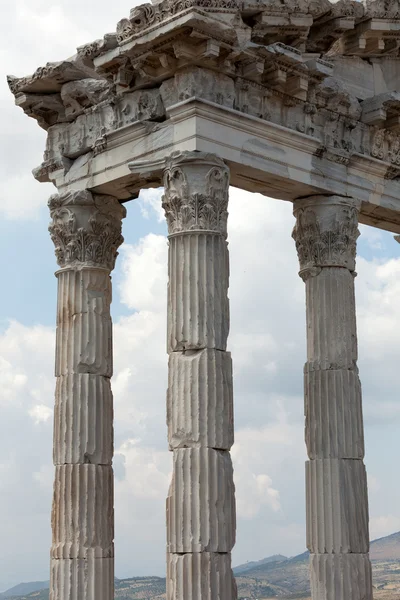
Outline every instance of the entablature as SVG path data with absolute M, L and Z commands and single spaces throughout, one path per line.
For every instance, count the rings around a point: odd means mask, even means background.
M 255 118 L 263 134 L 256 143 L 273 143 L 280 149 L 282 134 L 296 149 L 296 162 L 324 175 L 316 184 L 302 180 L 301 169 L 289 161 L 286 187 L 261 184 L 262 192 L 292 200 L 302 184 L 305 192 L 339 192 L 323 180 L 330 181 L 327 172 L 339 172 L 347 183 L 356 163 L 370 166 L 396 194 L 400 195 L 400 98 L 396 88 L 400 75 L 400 0 L 332 1 L 328 0 L 265 0 L 261 2 L 229 0 L 164 0 L 133 8 L 129 17 L 120 21 L 115 32 L 79 48 L 75 56 L 59 63 L 49 63 L 29 77 L 7 79 L 17 105 L 49 132 L 44 159 L 34 174 L 39 181 L 52 181 L 60 188 L 83 182 L 84 187 L 105 187 L 108 194 L 115 178 L 116 196 L 124 201 L 136 194 L 139 186 L 122 162 L 149 159 L 152 154 L 181 149 L 178 143 L 196 150 L 201 143 L 200 123 L 208 121 L 195 112 L 181 120 L 177 106 L 211 106 L 221 143 L 228 148 L 229 129 L 223 129 L 221 114 L 227 114 L 233 128 Z M 356 81 L 351 73 L 358 71 L 372 76 Z M 280 133 L 277 139 L 268 137 L 277 127 Z M 360 192 L 362 202 L 379 203 L 368 199 Z M 368 175 L 366 180 L 359 189 L 368 189 Z

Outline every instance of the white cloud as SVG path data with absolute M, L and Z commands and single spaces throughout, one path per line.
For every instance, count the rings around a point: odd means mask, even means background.
M 27 377 L 24 373 L 16 371 L 13 367 L 11 363 L 2 357 L 0 357 L 0 378 L 2 383 L 0 393 L 0 404 L 12 401 L 18 398 L 19 393 L 26 384 L 27 382 Z
M 73 55 L 78 46 L 103 36 L 106 31 L 115 30 L 117 22 L 128 13 L 135 0 L 128 5 L 125 0 L 115 0 L 111 3 L 101 0 L 85 0 L 83 11 L 81 0 L 60 0 L 53 5 L 47 0 L 2 0 L 1 6 L 2 18 L 0 24 L 1 43 L 0 48 L 0 100 L 2 108 L 2 147 L 0 153 L 0 215 L 10 220 L 29 219 L 37 218 L 41 210 L 46 210 L 47 199 L 56 190 L 52 184 L 39 184 L 32 177 L 31 170 L 41 164 L 45 146 L 46 134 L 38 125 L 36 121 L 27 117 L 20 108 L 14 107 L 14 101 L 6 82 L 6 75 L 24 76 L 33 73 L 38 67 L 50 62 L 63 60 Z
M 122 270 L 124 275 L 124 279 L 120 287 L 121 301 L 131 309 L 151 311 L 160 311 L 165 304 L 165 293 L 167 281 L 167 242 L 164 236 L 150 234 L 143 238 L 134 246 L 124 245 L 121 252 L 123 257 Z
M 47 464 L 41 466 L 39 471 L 34 472 L 32 476 L 35 481 L 45 490 L 48 495 L 52 494 L 53 489 L 54 473 L 54 469 L 52 465 Z
M 290 233 L 293 221 L 290 205 L 256 196 L 246 197 L 233 190 L 231 205 L 231 288 L 232 329 L 229 346 L 233 353 L 235 382 L 236 440 L 232 453 L 234 462 L 238 512 L 238 541 L 234 556 L 237 563 L 279 552 L 291 555 L 304 549 L 304 465 L 302 367 L 305 356 L 304 287 L 297 275 L 297 261 Z M 167 449 L 165 415 L 165 392 L 167 384 L 167 359 L 165 347 L 166 313 L 167 242 L 165 237 L 149 233 L 133 244 L 124 246 L 118 263 L 122 276 L 119 291 L 121 300 L 133 313 L 114 320 L 115 374 L 113 381 L 116 425 L 115 464 L 117 576 L 163 572 L 165 539 L 164 511 L 165 499 L 171 474 L 171 455 Z M 7 496 L 0 496 L 0 510 L 22 523 L 26 517 L 26 506 L 16 501 L 23 481 L 29 481 L 30 497 L 42 516 L 29 524 L 30 535 L 37 537 L 39 527 L 48 526 L 51 497 L 51 417 L 54 389 L 53 371 L 54 331 L 40 326 L 28 327 L 12 321 L 0 339 L 0 363 L 7 392 L 7 420 L 0 453 L 3 472 L 13 473 L 13 483 Z M 358 294 L 360 337 L 363 341 L 363 362 L 368 365 L 366 398 L 367 413 L 375 405 L 368 399 L 370 383 L 385 360 L 395 381 L 398 310 L 397 305 L 398 261 L 368 262 L 361 259 L 359 263 Z M 373 497 L 372 532 L 384 531 L 381 514 L 392 514 L 396 519 L 396 506 L 381 507 L 378 484 L 369 478 Z M 42 536 L 38 549 L 35 578 L 46 577 L 48 538 Z M 9 556 L 0 556 L 10 568 L 10 579 L 18 577 L 10 562 L 16 562 L 19 545 L 10 545 Z M 381 413 L 380 418 L 392 419 L 399 406 L 394 393 L 385 401 L 393 404 L 387 415 Z M 383 320 L 390 347 L 386 348 L 377 338 L 383 325 L 375 323 L 378 318 Z M 158 205 L 155 201 L 148 210 L 150 227 Z M 380 471 L 379 484 L 384 490 L 389 477 Z M 14 529 L 10 529 L 8 535 L 20 539 Z M 22 562 L 24 571 L 29 574 L 31 567 Z M 396 521 L 388 521 L 386 528 L 394 526 Z M 17 449 L 11 456 L 9 447 Z
M 234 562 L 256 559 L 278 552 L 293 554 L 304 549 L 304 465 L 302 367 L 305 360 L 305 334 L 304 285 L 297 275 L 298 266 L 291 230 L 294 222 L 289 204 L 234 190 L 231 194 L 230 219 L 231 284 L 230 288 L 232 327 L 229 344 L 234 360 L 236 443 L 233 449 L 238 505 L 238 540 Z M 165 237 L 151 234 L 123 247 L 119 261 L 123 280 L 115 293 L 133 314 L 115 319 L 115 375 L 113 381 L 116 424 L 116 510 L 117 576 L 163 573 L 165 540 L 164 503 L 171 472 L 171 456 L 167 449 L 165 415 L 167 360 L 165 348 L 166 311 L 167 245 Z M 26 325 L 13 321 L 0 336 L 0 490 L 0 513 L 8 517 L 2 528 L 0 589 L 22 580 L 47 578 L 50 537 L 52 414 L 54 391 L 54 329 Z M 4 81 L 6 72 L 21 75 L 34 71 L 40 64 L 72 55 L 75 46 L 100 37 L 130 10 L 125 1 L 85 0 L 85 12 L 81 0 L 61 0 L 49 8 L 48 0 L 3 1 L 2 46 L 0 53 L 3 150 L 0 165 L 0 210 L 4 218 L 34 220 L 55 188 L 35 182 L 29 171 L 41 162 L 46 134 L 16 107 Z M 370 447 L 371 472 L 379 474 L 379 482 L 369 476 L 372 499 L 371 531 L 374 538 L 400 528 L 398 501 L 400 488 L 394 476 L 396 452 L 388 452 L 384 461 L 373 458 L 387 442 L 385 431 L 400 419 L 397 372 L 400 325 L 400 258 L 370 261 L 358 259 L 357 297 L 361 369 Z M 163 220 L 159 191 L 145 190 L 140 199 L 144 227 L 150 228 Z M 362 228 L 371 253 L 383 250 L 388 234 Z
M 385 516 L 372 517 L 370 520 L 370 533 L 371 539 L 378 539 L 387 535 L 389 535 L 400 530 L 400 515 L 394 515 L 390 514 Z
M 28 411 L 30 416 L 34 421 L 37 426 L 41 423 L 45 423 L 50 420 L 53 414 L 52 409 L 45 405 L 41 404 L 42 405 L 37 405 Z
M 383 246 L 383 241 L 385 237 L 384 232 L 378 229 L 364 225 L 360 225 L 360 231 L 362 235 L 364 240 L 366 241 L 369 246 L 371 250 L 382 250 Z
M 161 190 L 157 189 L 143 189 L 140 195 L 139 200 L 142 216 L 146 219 L 150 219 L 154 214 L 159 222 L 163 222 L 165 218 L 164 214 L 164 210 L 162 208 L 161 194 Z
M 236 496 L 237 512 L 238 518 L 249 519 L 254 518 L 260 511 L 263 505 L 267 506 L 275 512 L 281 510 L 279 495 L 279 491 L 273 488 L 271 479 L 268 475 L 264 474 L 255 475 L 254 473 L 249 473 L 247 478 L 242 477 L 240 472 L 236 470 L 235 479 L 237 491 Z

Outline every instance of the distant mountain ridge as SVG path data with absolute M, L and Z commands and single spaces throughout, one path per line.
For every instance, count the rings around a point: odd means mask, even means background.
M 373 541 L 371 544 L 370 555 L 372 560 L 400 560 L 400 531 L 390 535 Z
M 273 555 L 273 556 L 262 559 L 259 561 L 252 561 L 238 566 L 233 569 L 234 575 L 241 575 L 252 570 L 253 569 L 266 564 L 271 563 L 280 562 L 288 560 L 288 558 L 282 555 Z
M 239 590 L 239 598 L 255 599 L 260 598 L 290 598 L 294 600 L 307 599 L 310 593 L 309 582 L 309 551 L 291 558 L 280 555 L 271 556 L 258 561 L 254 561 L 239 565 L 234 568 Z M 391 535 L 372 541 L 370 554 L 373 566 L 373 572 L 375 591 L 374 598 L 385 600 L 398 600 L 400 596 L 400 531 Z M 154 600 L 165 600 L 165 579 L 158 577 L 137 577 L 129 579 L 116 580 L 115 595 L 115 600 L 139 600 L 144 598 Z M 48 582 L 21 583 L 0 595 L 0 600 L 49 600 Z
M 33 582 L 21 583 L 0 594 L 0 599 L 3 600 L 3 598 L 9 598 L 20 597 L 24 595 L 33 593 L 49 587 L 49 581 L 43 581 L 41 582 Z

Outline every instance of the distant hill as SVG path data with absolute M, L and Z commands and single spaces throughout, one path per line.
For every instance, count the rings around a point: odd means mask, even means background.
M 272 562 L 260 564 L 237 577 L 238 587 L 246 589 L 246 583 L 245 579 L 247 580 L 250 587 L 250 579 L 254 582 L 267 582 L 273 592 L 269 597 L 279 596 L 283 596 L 291 594 L 309 594 L 309 553 L 307 552 L 298 556 L 277 562 Z M 243 597 L 256 598 L 260 597 L 255 595 L 249 595 L 250 591 L 248 588 Z
M 371 560 L 400 560 L 400 531 L 391 535 L 375 540 L 371 544 L 370 552 Z
M 49 587 L 49 581 L 43 581 L 41 582 L 35 582 L 21 583 L 11 588 L 5 592 L 0 594 L 0 600 L 4 598 L 20 597 L 35 592 L 45 589 Z
M 277 596 L 296 599 L 309 598 L 310 591 L 309 580 L 309 551 L 292 558 L 280 561 L 270 561 L 266 562 L 260 561 L 246 571 L 237 574 L 237 581 L 240 592 L 239 597 L 250 599 L 268 597 L 257 593 L 261 583 L 270 587 L 273 591 L 269 597 Z M 398 600 L 400 596 L 400 532 L 388 536 L 372 542 L 370 554 L 372 562 L 375 597 L 390 600 Z
M 298 600 L 308 600 L 310 596 L 309 579 L 309 552 L 288 559 L 280 554 L 238 566 L 234 570 L 238 585 L 238 598 L 246 600 L 276 598 Z M 371 554 L 375 592 L 374 600 L 400 600 L 400 532 L 371 542 Z M 165 600 L 166 579 L 157 577 L 136 577 L 130 579 L 116 580 L 115 587 L 115 600 Z M 1 595 L 0 600 L 49 600 L 49 589 L 40 590 L 40 585 L 48 585 L 48 582 L 38 582 L 31 584 L 21 584 Z
M 287 557 L 280 555 L 274 555 L 269 557 L 268 557 L 259 561 L 252 561 L 238 566 L 233 569 L 234 575 L 244 574 L 249 571 L 255 568 L 269 563 L 285 561 L 287 560 Z
M 16 597 L 17 596 L 5 596 L 4 593 L 1 597 L 0 595 L 1 600 L 49 600 L 49 590 L 48 588 L 40 590 L 31 593 Z

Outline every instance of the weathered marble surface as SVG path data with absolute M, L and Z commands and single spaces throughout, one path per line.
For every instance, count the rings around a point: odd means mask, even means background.
M 110 383 L 112 372 L 112 326 L 110 313 L 111 295 L 110 273 L 114 266 L 118 247 L 122 242 L 121 223 L 126 211 L 115 198 L 94 195 L 86 191 L 52 196 L 49 202 L 52 221 L 49 227 L 60 269 L 57 273 L 58 291 L 56 350 L 56 393 L 54 419 L 54 454 L 55 474 L 52 516 L 52 534 L 50 599 L 55 600 L 113 600 L 114 565 L 113 450 L 113 401 Z
M 235 112 L 236 128 L 247 115 L 272 125 L 283 127 L 292 138 L 292 146 L 301 145 L 301 135 L 314 139 L 313 162 L 309 164 L 305 150 L 297 162 L 304 172 L 323 173 L 324 177 L 304 180 L 290 168 L 290 160 L 281 154 L 279 162 L 287 167 L 277 193 L 259 173 L 254 173 L 252 190 L 279 197 L 286 193 L 294 201 L 296 189 L 303 196 L 318 192 L 343 194 L 361 199 L 363 220 L 381 226 L 393 220 L 400 230 L 400 220 L 395 215 L 400 209 L 396 202 L 384 198 L 385 192 L 371 175 L 379 168 L 379 179 L 386 179 L 390 197 L 398 198 L 400 187 L 400 103 L 397 87 L 400 74 L 399 41 L 399 1 L 369 0 L 365 2 L 317 0 L 293 0 L 239 3 L 235 0 L 189 0 L 183 3 L 176 0 L 164 0 L 132 8 L 130 17 L 120 20 L 115 32 L 79 48 L 75 56 L 59 63 L 49 63 L 29 77 L 9 77 L 9 84 L 18 105 L 49 132 L 43 163 L 34 172 L 38 180 L 55 182 L 58 188 L 96 187 L 97 191 L 124 199 L 132 198 L 144 183 L 130 174 L 123 165 L 152 155 L 156 140 L 165 135 L 158 132 L 154 140 L 148 135 L 138 141 L 135 124 L 145 124 L 147 134 L 158 129 L 161 122 L 172 126 L 168 144 L 163 139 L 163 156 L 175 150 L 210 150 L 197 145 L 196 135 L 190 147 L 179 139 L 178 120 L 171 110 L 181 103 L 196 99 Z M 230 162 L 233 180 L 240 174 L 240 160 L 234 159 Z M 121 141 L 128 136 L 131 149 L 128 157 L 120 150 Z M 324 182 L 329 171 L 331 184 L 325 191 Z M 154 184 L 159 185 L 163 171 L 159 169 Z M 346 182 L 347 189 L 341 190 L 340 182 Z M 257 160 L 253 159 L 251 167 L 258 168 Z M 192 126 L 186 123 L 186 135 Z
M 169 445 L 171 449 L 191 447 L 202 447 L 213 448 L 217 450 L 228 450 L 232 447 L 234 439 L 233 420 L 232 360 L 229 352 L 206 348 L 201 350 L 175 351 L 170 353 L 169 362 L 169 381 L 167 397 L 167 417 Z
M 296 201 L 294 205 L 296 224 L 293 232 L 300 263 L 300 275 L 306 284 L 307 328 L 307 362 L 304 369 L 305 387 L 306 440 L 309 460 L 306 465 L 307 545 L 311 555 L 312 600 L 372 600 L 372 582 L 369 558 L 369 526 L 367 480 L 364 464 L 364 443 L 361 392 L 357 363 L 357 342 L 354 285 L 359 203 L 349 198 L 316 196 Z
M 29 77 L 7 79 L 16 103 L 48 133 L 43 162 L 33 173 L 38 181 L 52 181 L 60 193 L 51 199 L 51 234 L 59 261 L 54 448 L 56 475 L 54 496 L 51 600 L 112 600 L 113 592 L 112 392 L 111 292 L 110 277 L 121 240 L 121 220 L 125 213 L 118 201 L 134 199 L 142 188 L 165 186 L 164 204 L 169 230 L 168 348 L 169 358 L 169 386 L 167 396 L 168 440 L 174 455 L 174 476 L 168 498 L 168 600 L 235 600 L 237 594 L 231 568 L 231 551 L 235 541 L 234 485 L 229 451 L 233 443 L 232 365 L 227 343 L 229 328 L 227 224 L 228 184 L 276 198 L 294 201 L 297 224 L 294 233 L 306 288 L 308 333 L 305 390 L 308 513 L 307 529 L 314 600 L 371 600 L 371 573 L 368 555 L 368 516 L 361 395 L 358 373 L 354 291 L 355 253 L 358 221 L 400 233 L 400 0 L 243 0 L 163 0 L 134 7 L 110 35 L 80 47 L 72 58 L 42 67 Z
M 163 203 L 169 230 L 168 339 L 169 365 L 169 385 L 167 395 L 167 419 L 170 448 L 173 452 L 173 476 L 167 500 L 167 543 L 168 561 L 167 600 L 236 599 L 236 590 L 230 564 L 236 533 L 236 515 L 232 464 L 229 451 L 233 443 L 232 359 L 226 349 L 229 326 L 229 304 L 228 299 L 229 267 L 227 233 L 229 170 L 217 156 L 196 152 L 184 152 L 170 156 L 166 161 Z

